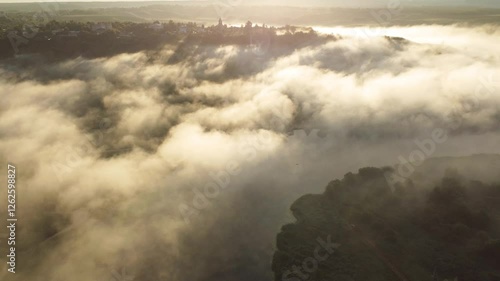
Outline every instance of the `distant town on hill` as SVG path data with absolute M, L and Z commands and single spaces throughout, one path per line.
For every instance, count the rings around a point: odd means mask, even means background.
M 265 24 L 258 25 L 249 21 L 239 26 L 227 25 L 220 18 L 218 23 L 208 26 L 191 22 L 182 23 L 171 21 L 165 22 L 155 21 L 147 23 L 119 22 L 59 22 L 54 20 L 42 25 L 35 25 L 30 23 L 9 25 L 8 21 L 4 22 L 4 26 L 0 33 L 0 47 L 3 59 L 17 55 L 37 53 L 56 58 L 64 58 L 81 56 L 91 58 L 129 52 L 135 52 L 145 50 L 152 50 L 162 48 L 166 43 L 175 45 L 183 40 L 184 44 L 247 45 L 257 48 L 265 47 L 269 49 L 281 47 L 286 49 L 293 50 L 298 47 L 312 44 L 316 41 L 334 40 L 335 36 L 319 36 L 311 27 L 299 27 L 287 25 L 280 27 L 269 26 Z

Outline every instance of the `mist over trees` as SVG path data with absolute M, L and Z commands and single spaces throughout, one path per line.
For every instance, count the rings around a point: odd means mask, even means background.
M 330 182 L 323 194 L 306 195 L 296 200 L 290 208 L 297 222 L 283 226 L 277 237 L 277 248 L 273 260 L 273 269 L 276 281 L 321 280 L 412 280 L 427 281 L 458 280 L 471 281 L 475 280 L 494 281 L 500 277 L 500 185 L 464 180 L 459 177 L 445 177 L 437 185 L 426 188 L 416 187 L 412 181 L 394 186 L 389 185 L 385 176 L 392 169 L 362 168 L 357 174 L 347 173 L 343 179 Z M 339 245 L 328 255 L 325 241 L 327 238 Z
M 496 229 L 495 212 L 484 195 L 495 194 L 499 165 L 494 155 L 486 161 L 468 159 L 456 164 L 461 176 L 463 170 L 476 175 L 468 181 L 459 180 L 435 183 L 434 176 L 442 180 L 443 158 L 437 158 L 428 168 L 415 171 L 412 185 L 390 186 L 380 174 L 383 170 L 371 168 L 332 183 L 325 195 L 309 196 L 293 205 L 293 212 L 300 222 L 285 227 L 286 235 L 273 242 L 282 225 L 290 221 L 288 206 L 303 194 L 322 192 L 325 184 L 361 167 L 380 167 L 393 164 L 419 147 L 414 140 L 426 140 L 437 127 L 448 137 L 423 157 L 499 154 L 500 97 L 495 91 L 500 62 L 497 53 L 500 29 L 489 26 L 474 27 L 425 25 L 387 29 L 405 37 L 327 36 L 292 25 L 273 28 L 272 23 L 247 23 L 247 17 L 235 27 L 225 21 L 219 25 L 157 20 L 132 23 L 124 21 L 51 21 L 35 36 L 19 47 L 19 55 L 0 60 L 0 157 L 21 167 L 23 225 L 19 227 L 19 258 L 25 265 L 13 279 L 17 281 L 36 280 L 108 281 L 125 269 L 129 281 L 209 281 L 232 280 L 241 281 L 272 280 L 271 262 L 275 249 L 279 250 L 274 263 L 275 273 L 302 279 L 293 272 L 295 264 L 304 275 L 333 276 L 347 280 L 377 272 L 390 280 L 413 274 L 418 277 L 452 278 L 485 276 L 495 281 L 496 268 L 488 262 L 495 258 Z M 329 268 L 318 262 L 318 271 L 309 272 L 319 238 L 327 248 L 319 251 Z M 464 253 L 470 254 L 472 269 L 462 266 Z M 194 212 L 187 220 L 182 211 L 186 205 Z M 14 29 L 23 37 L 23 23 Z M 430 38 L 439 42 L 418 40 Z

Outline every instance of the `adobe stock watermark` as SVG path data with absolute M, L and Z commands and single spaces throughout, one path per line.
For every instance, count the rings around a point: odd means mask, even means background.
M 190 223 L 192 218 L 201 214 L 202 211 L 212 206 L 212 204 L 221 194 L 221 192 L 228 189 L 232 183 L 233 178 L 239 176 L 242 172 L 242 168 L 243 164 L 255 161 L 261 153 L 273 143 L 274 135 L 274 130 L 283 130 L 287 127 L 290 117 L 287 113 L 287 106 L 284 104 L 280 104 L 271 109 L 272 115 L 269 121 L 269 125 L 274 128 L 273 132 L 264 129 L 253 141 L 248 140 L 242 143 L 238 149 L 238 154 L 242 157 L 243 161 L 228 161 L 222 170 L 209 172 L 209 181 L 201 187 L 196 187 L 192 189 L 192 199 L 187 202 L 179 204 L 178 209 L 185 223 Z M 307 135 L 307 133 L 301 134 L 302 130 L 295 130 L 294 136 L 315 138 L 318 131 L 314 129 L 311 134 Z M 259 127 L 265 127 L 265 125 Z
M 218 17 L 223 19 L 227 18 L 228 14 L 235 9 L 235 8 L 243 3 L 243 0 L 214 0 L 216 1 L 212 1 L 212 5 L 214 8 L 216 12 Z
M 49 2 L 37 2 L 40 8 L 32 17 L 32 23 L 28 23 L 23 25 L 23 30 L 21 35 L 16 31 L 10 31 L 7 36 L 16 56 L 19 52 L 19 48 L 21 45 L 28 44 L 30 40 L 34 38 L 38 34 L 40 29 L 39 26 L 47 23 L 58 15 L 58 11 L 60 10 L 60 3 L 56 1 Z
M 329 235 L 326 240 L 326 241 L 321 238 L 316 238 L 317 245 L 313 252 L 313 255 L 304 259 L 300 265 L 293 265 L 291 269 L 284 271 L 282 277 L 282 281 L 304 281 L 309 279 L 312 273 L 318 270 L 320 264 L 328 259 L 341 245 L 331 241 L 331 235 Z
M 417 139 L 414 142 L 417 148 L 410 153 L 407 157 L 400 155 L 398 159 L 400 163 L 395 168 L 393 172 L 389 171 L 384 174 L 387 181 L 393 192 L 397 183 L 405 183 L 413 174 L 417 167 L 421 166 L 424 162 L 436 152 L 438 146 L 444 143 L 448 140 L 448 133 L 443 129 L 438 128 L 433 130 L 430 137 L 423 140 Z
M 486 74 L 478 75 L 478 83 L 474 90 L 469 98 L 460 104 L 454 107 L 457 114 L 460 118 L 455 125 L 454 123 L 451 129 L 456 129 L 463 125 L 465 121 L 464 112 L 468 113 L 473 112 L 481 108 L 481 102 L 486 102 L 489 98 L 499 94 L 500 88 L 500 81 L 495 77 L 495 73 L 492 71 Z
M 375 27 L 365 27 L 360 30 L 362 36 L 370 37 L 379 36 L 382 34 L 382 28 L 386 27 L 392 23 L 394 19 L 400 16 L 404 9 L 403 0 L 389 0 L 384 8 L 376 10 L 371 10 L 370 14 L 372 18 L 375 22 Z M 413 2 L 413 0 L 407 0 L 407 2 Z
M 265 133 L 261 134 L 253 141 L 247 141 L 242 143 L 239 147 L 237 152 L 241 156 L 243 156 L 243 161 L 228 161 L 222 170 L 209 172 L 209 179 L 208 183 L 201 187 L 194 187 L 192 190 L 193 196 L 191 202 L 179 204 L 178 209 L 185 222 L 190 223 L 192 217 L 200 215 L 202 211 L 212 206 L 212 204 L 221 194 L 221 192 L 228 189 L 232 183 L 233 179 L 242 173 L 242 166 L 245 162 L 250 163 L 257 159 L 259 152 L 261 152 L 272 143 L 273 134 L 266 130 Z
M 71 146 L 67 145 L 61 147 L 56 153 L 54 158 L 58 159 L 51 162 L 51 168 L 60 182 L 62 182 L 67 175 L 84 164 L 86 158 L 93 153 L 98 153 L 99 148 L 105 145 L 105 137 L 112 125 L 111 120 L 106 117 L 99 122 L 97 130 L 94 132 L 90 132 L 84 133 L 84 137 L 77 143 Z M 122 150 L 107 150 L 100 153 L 112 153 L 119 152 Z
M 385 176 L 389 185 L 394 192 L 395 184 L 404 182 L 410 178 L 415 171 L 416 167 L 422 165 L 425 160 L 435 153 L 438 145 L 442 144 L 448 140 L 448 132 L 443 129 L 438 128 L 433 131 L 430 138 L 423 140 L 415 140 L 415 142 L 417 149 L 411 152 L 407 159 L 402 155 L 398 157 L 399 163 L 393 172 L 386 172 Z M 490 97 L 498 93 L 500 89 L 500 81 L 495 76 L 494 71 L 480 76 L 479 76 L 477 85 L 468 103 L 466 104 L 467 108 L 463 108 L 457 111 L 461 113 L 465 109 L 466 111 L 478 107 L 482 101 L 486 101 Z M 452 124 L 451 129 L 455 129 L 463 125 L 465 121 L 464 119 L 459 119 L 456 123 Z
M 251 51 L 259 58 L 263 58 L 270 52 L 272 44 L 272 38 L 271 34 L 269 30 L 264 30 L 257 33 L 253 31 L 253 28 L 249 35 Z
M 476 88 L 474 92 L 473 99 L 473 103 L 476 107 L 479 103 L 480 99 L 485 99 L 499 92 L 500 88 L 500 80 L 496 77 L 494 72 L 490 72 L 490 73 L 483 75 L 481 75 L 479 79 L 479 83 Z
M 190 223 L 192 217 L 200 215 L 202 211 L 212 206 L 212 202 L 220 196 L 222 191 L 226 190 L 230 187 L 233 178 L 239 176 L 242 172 L 242 166 L 245 162 L 249 163 L 257 159 L 258 155 L 272 142 L 272 136 L 270 131 L 258 137 L 252 142 L 248 141 L 241 144 L 237 153 L 244 157 L 244 160 L 240 162 L 236 161 L 229 161 L 222 170 L 209 172 L 209 181 L 202 187 L 196 187 L 192 189 L 192 200 L 187 203 L 181 203 L 178 208 L 181 215 L 186 223 Z M 319 135 L 319 130 L 312 130 L 309 134 L 304 130 L 295 130 L 293 135 L 288 137 L 298 140 L 310 139 L 315 141 L 322 140 L 326 140 L 325 145 L 320 148 L 324 149 L 332 145 L 324 138 Z

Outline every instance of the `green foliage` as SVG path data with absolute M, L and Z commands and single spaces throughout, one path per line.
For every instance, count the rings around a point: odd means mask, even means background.
M 500 185 L 486 185 L 479 182 L 463 182 L 447 177 L 435 188 L 417 190 L 410 181 L 396 189 L 388 185 L 384 175 L 387 169 L 367 168 L 360 170 L 358 174 L 349 173 L 341 180 L 331 181 L 322 195 L 306 195 L 298 199 L 290 208 L 297 222 L 284 226 L 277 237 L 277 248 L 273 260 L 273 270 L 275 274 L 275 280 L 312 280 L 413 280 L 417 281 L 454 279 L 468 281 L 480 280 L 487 281 L 499 280 L 500 272 L 500 223 L 498 215 L 500 211 Z M 336 243 L 342 244 L 336 254 L 319 263 L 318 269 L 304 276 L 284 274 L 295 266 L 300 266 L 306 258 L 314 256 L 314 248 L 312 244 L 319 237 L 325 237 L 329 234 Z

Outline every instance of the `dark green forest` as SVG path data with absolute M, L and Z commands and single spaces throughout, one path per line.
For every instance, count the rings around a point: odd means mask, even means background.
M 276 280 L 346 281 L 357 280 L 386 281 L 390 280 L 425 281 L 443 280 L 478 281 L 500 281 L 500 186 L 450 177 L 442 179 L 440 183 L 427 189 L 418 188 L 410 181 L 390 187 L 385 176 L 391 169 L 363 168 L 357 174 L 347 173 L 343 179 L 330 182 L 323 194 L 305 195 L 292 204 L 291 209 L 296 222 L 283 226 L 277 237 L 277 250 L 274 255 L 272 267 Z M 335 247 L 324 247 L 325 242 L 335 243 Z

